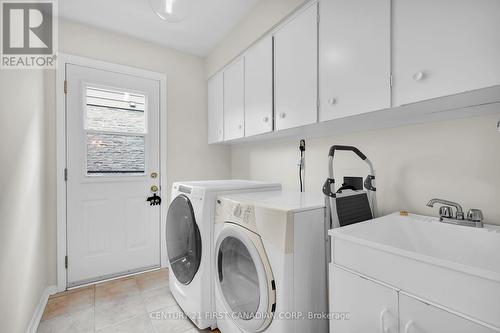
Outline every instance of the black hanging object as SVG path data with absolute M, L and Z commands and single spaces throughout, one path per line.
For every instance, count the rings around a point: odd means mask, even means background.
M 154 206 L 162 204 L 161 203 L 161 197 L 154 193 L 153 196 L 149 197 L 148 197 L 146 201 L 150 202 L 150 206 Z

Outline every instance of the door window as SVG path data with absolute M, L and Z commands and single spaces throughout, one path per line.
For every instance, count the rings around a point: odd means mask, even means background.
M 84 122 L 84 128 L 86 132 L 87 165 L 86 172 L 88 176 L 131 174 L 145 174 L 145 147 L 146 127 L 146 99 L 145 95 L 120 91 L 116 91 L 94 87 L 86 87 L 86 102 Z
M 167 242 L 167 250 L 172 271 L 179 282 L 186 284 L 190 283 L 198 270 L 201 259 L 201 236 L 196 222 L 192 206 L 187 196 L 183 195 L 179 195 L 171 203 L 168 211 L 166 228 Z
M 255 264 L 246 246 L 237 238 L 230 236 L 222 241 L 219 248 L 218 256 L 218 277 L 223 295 L 227 303 L 238 318 L 245 320 L 250 320 L 254 317 L 259 307 L 260 301 L 260 293 L 258 274 Z

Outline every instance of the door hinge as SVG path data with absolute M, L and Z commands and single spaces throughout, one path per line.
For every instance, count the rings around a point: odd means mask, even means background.
M 66 167 L 64 170 L 64 180 L 67 181 L 68 179 L 68 171 Z
M 67 87 L 67 80 L 65 80 L 64 83 L 64 92 L 66 95 L 68 90 Z
M 67 270 L 68 266 L 68 257 L 66 254 L 65 259 L 65 267 Z

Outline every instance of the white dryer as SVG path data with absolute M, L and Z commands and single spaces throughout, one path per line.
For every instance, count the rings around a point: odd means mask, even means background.
M 215 222 L 215 292 L 217 320 L 218 328 L 222 333 L 255 332 L 278 333 L 303 332 L 319 333 L 328 332 L 327 307 L 327 290 L 325 249 L 325 204 L 323 194 L 280 191 L 259 192 L 219 196 L 217 200 Z
M 179 305 L 198 328 L 216 328 L 216 319 L 213 315 L 215 308 L 213 276 L 214 258 L 213 252 L 214 212 L 216 195 L 223 193 L 234 193 L 246 191 L 260 191 L 281 189 L 281 185 L 277 183 L 260 182 L 241 180 L 217 180 L 215 181 L 201 181 L 179 182 L 173 184 L 171 196 L 171 201 L 168 211 L 166 225 L 166 234 L 167 250 L 169 261 L 169 284 L 171 292 Z

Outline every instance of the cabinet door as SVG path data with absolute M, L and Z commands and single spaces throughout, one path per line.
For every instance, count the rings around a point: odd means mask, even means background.
M 275 49 L 274 47 L 275 57 L 275 129 L 280 130 L 317 122 L 317 7 L 316 3 L 302 11 L 274 34 Z
M 396 105 L 400 105 L 500 84 L 500 40 L 498 36 L 500 29 L 500 0 L 394 0 L 393 4 L 394 22 L 393 26 L 394 46 L 394 85 L 393 89 Z
M 272 36 L 267 36 L 250 49 L 245 55 L 245 136 L 250 136 L 264 133 L 272 131 L 273 127 L 273 41 Z
M 223 74 L 219 72 L 208 81 L 208 143 L 214 143 L 219 142 L 223 140 Z
M 335 333 L 364 333 L 371 332 L 394 333 L 398 333 L 398 292 L 395 290 L 356 275 L 330 264 L 330 312 L 334 315 L 349 314 L 349 318 L 345 319 L 333 318 L 330 321 L 330 332 Z
M 324 121 L 388 108 L 391 106 L 390 73 L 391 69 L 390 56 L 390 0 L 321 0 L 320 6 L 320 120 Z
M 498 332 L 446 311 L 420 301 L 405 294 L 401 293 L 399 298 L 400 314 L 400 333 L 444 333 L 448 332 L 453 333 L 489 333 Z
M 224 139 L 229 140 L 244 137 L 244 59 L 241 58 L 224 70 Z

